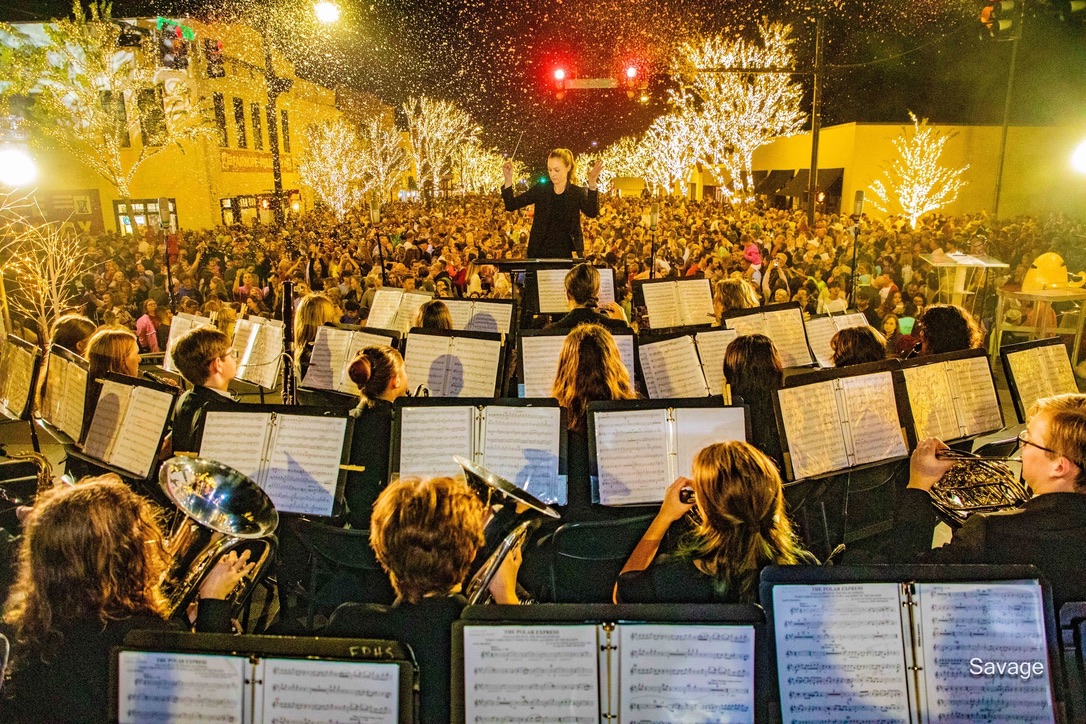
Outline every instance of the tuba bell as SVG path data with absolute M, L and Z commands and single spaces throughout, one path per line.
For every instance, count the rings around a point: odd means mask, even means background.
M 277 542 L 274 533 L 278 524 L 278 514 L 266 493 L 249 478 L 232 468 L 210 460 L 186 457 L 173 457 L 163 463 L 159 473 L 159 485 L 180 512 L 163 545 L 172 562 L 163 590 L 169 602 L 169 615 L 173 617 L 194 602 L 199 588 L 205 577 L 223 555 L 233 551 L 240 555 L 248 549 L 253 569 L 229 597 L 232 612 L 237 616 L 247 603 L 256 583 L 274 558 Z

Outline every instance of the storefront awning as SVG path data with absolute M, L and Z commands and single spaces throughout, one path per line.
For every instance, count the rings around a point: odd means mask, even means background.
M 810 169 L 804 168 L 797 171 L 795 176 L 786 184 L 780 189 L 779 194 L 783 196 L 792 197 L 802 197 L 807 193 L 808 189 L 810 174 Z
M 781 187 L 785 185 L 792 176 L 793 171 L 789 169 L 784 170 L 773 170 L 769 172 L 765 179 L 758 183 L 755 189 L 755 194 L 760 195 L 771 195 L 777 193 Z

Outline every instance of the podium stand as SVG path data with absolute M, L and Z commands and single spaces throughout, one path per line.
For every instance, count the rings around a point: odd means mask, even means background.
M 986 299 L 991 290 L 994 280 L 990 270 L 1010 268 L 1008 264 L 992 257 L 984 255 L 969 255 L 955 252 L 949 254 L 938 253 L 920 255 L 920 259 L 935 268 L 938 278 L 938 287 L 937 302 L 952 304 L 966 309 L 976 316 L 979 310 L 983 310 Z
M 1074 343 L 1070 360 L 1072 367 L 1078 362 L 1081 338 L 1086 321 L 1086 289 L 1077 288 L 1054 289 L 1025 292 L 1001 288 L 997 291 L 998 297 L 993 328 L 989 344 L 989 355 L 994 363 L 1000 353 L 1002 335 L 1006 332 L 1025 333 L 1030 340 L 1039 340 L 1055 335 L 1074 333 Z M 1010 325 L 1005 323 L 1004 318 L 1007 299 L 1035 304 L 1034 325 Z M 1053 303 L 1078 302 L 1078 309 L 1073 327 L 1060 324 L 1053 329 L 1047 322 Z

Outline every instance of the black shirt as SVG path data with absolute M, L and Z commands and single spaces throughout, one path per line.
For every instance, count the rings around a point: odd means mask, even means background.
M 661 555 L 645 570 L 628 572 L 620 576 L 618 582 L 618 596 L 621 603 L 758 603 L 757 584 L 753 590 L 753 596 L 745 598 L 736 582 L 711 577 L 698 570 L 692 559 L 678 556 Z M 817 565 L 819 561 L 814 556 L 803 551 L 803 565 Z
M 527 257 L 540 259 L 555 258 L 571 258 L 575 252 L 583 256 L 584 244 L 580 218 L 581 211 L 589 218 L 597 218 L 599 211 L 598 191 L 570 184 L 561 194 L 556 194 L 552 182 L 533 184 L 523 195 L 515 196 L 512 187 L 502 187 L 502 194 L 506 211 L 514 211 L 529 205 L 535 205 L 535 212 L 527 250 Z
M 175 412 L 172 427 L 172 448 L 175 454 L 179 452 L 197 452 L 204 420 L 204 410 L 211 402 L 234 402 L 233 398 L 207 387 L 198 385 L 180 395 Z
M 579 307 L 574 309 L 558 320 L 544 327 L 546 331 L 557 330 L 571 331 L 577 326 L 584 323 L 593 323 L 601 325 L 613 332 L 628 332 L 632 330 L 626 322 L 610 318 L 601 313 L 597 308 Z
M 349 511 L 347 518 L 353 528 L 368 529 L 374 502 L 387 483 L 388 476 L 393 410 L 393 404 L 382 399 L 375 399 L 370 405 L 353 409 L 350 414 L 355 420 L 350 457 L 351 464 L 366 467 L 364 472 L 348 471 L 344 494 Z

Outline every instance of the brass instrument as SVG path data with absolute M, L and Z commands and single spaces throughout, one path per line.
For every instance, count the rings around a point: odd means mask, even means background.
M 935 453 L 938 459 L 956 462 L 930 491 L 931 500 L 938 513 L 949 524 L 956 527 L 961 525 L 974 513 L 999 511 L 1018 507 L 1030 499 L 1030 494 L 1027 488 L 1006 464 L 1013 458 L 1005 456 L 988 456 L 944 449 Z
M 494 493 L 498 493 L 500 497 L 509 499 L 530 509 L 557 520 L 562 516 L 548 505 L 534 496 L 510 482 L 500 477 L 483 467 L 460 456 L 453 456 L 455 460 L 465 472 L 466 479 L 469 484 L 484 501 L 487 506 L 491 504 Z
M 193 602 L 205 577 L 223 555 L 233 551 L 240 555 L 248 549 L 253 569 L 229 597 L 234 614 L 240 613 L 257 582 L 273 559 L 277 546 L 274 534 L 280 518 L 270 499 L 251 479 L 232 468 L 210 460 L 186 457 L 173 457 L 163 463 L 159 473 L 159 486 L 183 515 L 178 516 L 164 543 L 173 563 L 163 589 L 170 603 L 170 617 L 184 610 Z

